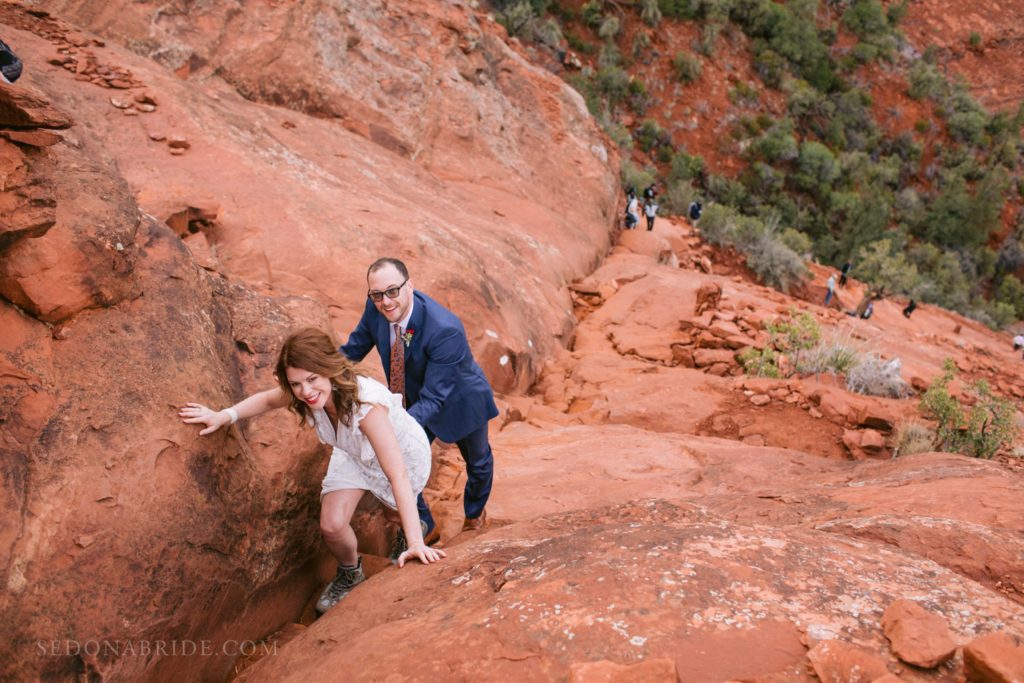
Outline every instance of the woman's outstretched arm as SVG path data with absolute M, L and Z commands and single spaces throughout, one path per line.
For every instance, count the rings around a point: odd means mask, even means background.
M 238 419 L 253 417 L 273 409 L 286 407 L 291 399 L 279 386 L 271 389 L 253 394 L 235 405 L 218 411 L 214 411 L 204 405 L 195 403 L 188 403 L 179 410 L 179 415 L 185 423 L 206 425 L 198 434 L 203 435 L 211 434 L 226 425 L 234 423 Z

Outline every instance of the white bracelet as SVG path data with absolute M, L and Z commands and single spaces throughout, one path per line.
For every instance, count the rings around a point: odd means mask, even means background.
M 229 416 L 231 420 L 230 424 L 234 424 L 239 420 L 239 416 L 236 410 L 232 407 L 230 407 L 223 409 Z

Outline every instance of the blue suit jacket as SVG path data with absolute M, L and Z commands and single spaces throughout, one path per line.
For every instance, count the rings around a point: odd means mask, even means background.
M 413 312 L 406 329 L 413 336 L 405 350 L 405 386 L 408 411 L 419 423 L 445 442 L 454 443 L 477 430 L 498 414 L 490 385 L 472 355 L 463 325 L 455 315 L 423 293 L 414 290 Z M 354 362 L 361 361 L 376 345 L 386 375 L 390 382 L 390 335 L 389 324 L 368 298 L 362 317 L 340 352 Z

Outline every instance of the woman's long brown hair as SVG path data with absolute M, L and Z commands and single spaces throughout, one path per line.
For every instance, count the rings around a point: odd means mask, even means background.
M 304 370 L 328 378 L 332 386 L 331 398 L 339 420 L 346 426 L 351 426 L 351 418 L 358 400 L 358 388 L 354 368 L 351 362 L 341 354 L 330 336 L 316 328 L 308 327 L 293 332 L 285 341 L 280 352 L 276 367 L 276 374 L 280 386 L 290 398 L 289 408 L 305 421 L 313 415 L 309 405 L 297 398 L 288 382 L 286 371 L 290 367 Z

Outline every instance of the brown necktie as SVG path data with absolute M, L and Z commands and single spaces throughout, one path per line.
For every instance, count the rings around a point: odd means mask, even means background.
M 403 399 L 403 406 L 405 405 L 404 346 L 400 324 L 394 324 L 395 336 L 395 340 L 391 348 L 389 386 L 389 390 L 393 393 L 402 395 Z

